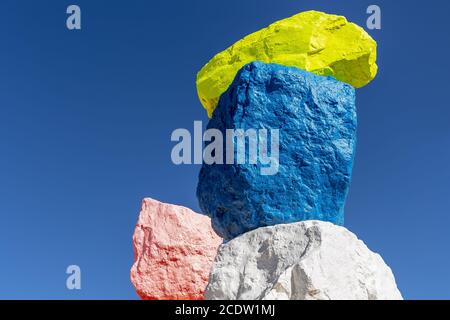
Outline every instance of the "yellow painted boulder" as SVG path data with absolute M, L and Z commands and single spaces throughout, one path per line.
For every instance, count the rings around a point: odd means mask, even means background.
M 221 94 L 227 90 L 239 70 L 245 65 L 253 61 L 259 61 L 296 67 L 319 75 L 332 76 L 357 88 L 361 87 L 369 83 L 375 76 L 377 72 L 376 57 L 376 42 L 358 25 L 348 22 L 345 17 L 314 11 L 306 11 L 276 22 L 263 29 L 249 35 L 245 37 L 212 58 L 197 74 L 197 89 L 200 101 L 211 117 Z

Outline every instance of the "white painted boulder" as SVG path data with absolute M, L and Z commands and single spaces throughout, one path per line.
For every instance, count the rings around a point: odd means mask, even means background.
M 205 292 L 205 299 L 247 300 L 400 300 L 402 296 L 398 289 L 392 272 L 379 255 L 369 250 L 366 245 L 347 229 L 327 222 L 313 221 L 306 221 L 298 223 L 260 228 L 242 235 L 220 246 L 211 271 L 208 285 Z

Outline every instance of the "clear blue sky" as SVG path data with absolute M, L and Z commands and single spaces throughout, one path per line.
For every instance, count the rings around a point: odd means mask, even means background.
M 0 249 L 0 298 L 92 298 L 137 299 L 128 277 L 133 260 L 131 239 L 141 200 L 146 196 L 199 210 L 195 194 L 199 166 L 174 166 L 170 159 L 170 133 L 177 128 L 192 128 L 194 120 L 208 120 L 196 97 L 195 73 L 215 54 L 243 36 L 279 19 L 310 9 L 345 15 L 349 20 L 365 26 L 367 5 L 377 3 L 382 7 L 382 30 L 369 32 L 379 43 L 379 74 L 371 84 L 357 91 L 359 125 L 357 154 L 352 185 L 346 209 L 346 226 L 364 240 L 371 249 L 380 253 L 393 270 L 400 288 L 406 298 L 450 298 L 450 147 L 449 63 L 450 49 L 448 18 L 450 10 L 449 1 L 282 0 L 174 1 L 1 0 L 0 5 Z M 65 26 L 66 6 L 77 3 L 82 9 L 82 31 L 68 31 Z M 82 291 L 67 291 L 65 269 L 71 263 L 82 268 Z

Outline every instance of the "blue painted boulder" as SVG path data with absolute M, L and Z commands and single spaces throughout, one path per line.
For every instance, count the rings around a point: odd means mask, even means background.
M 197 188 L 197 195 L 202 212 L 211 217 L 214 230 L 225 239 L 231 239 L 243 233 L 260 227 L 309 220 L 320 220 L 342 225 L 344 221 L 344 205 L 349 188 L 355 151 L 357 123 L 354 88 L 331 77 L 318 76 L 296 68 L 258 62 L 252 62 L 241 69 L 229 88 L 221 97 L 218 105 L 208 125 L 208 129 L 218 129 L 223 135 L 223 139 L 216 141 L 223 145 L 224 160 L 211 164 L 203 163 Z M 267 153 L 259 153 L 263 148 L 258 143 L 258 162 L 251 162 L 249 148 L 245 163 L 238 163 L 237 147 L 227 150 L 227 129 L 258 130 L 257 141 L 267 142 Z M 268 165 L 259 155 L 275 155 L 271 173 L 263 174 Z M 251 147 L 253 136 L 249 134 L 244 141 L 247 148 Z M 275 143 L 271 145 L 278 129 L 278 156 Z M 225 161 L 232 152 L 234 163 Z M 267 129 L 267 137 L 258 135 Z

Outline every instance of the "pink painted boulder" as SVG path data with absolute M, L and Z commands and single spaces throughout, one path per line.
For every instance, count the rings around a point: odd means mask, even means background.
M 133 235 L 134 263 L 131 269 L 131 280 L 141 298 L 147 300 L 201 300 L 208 282 L 209 273 L 217 251 L 218 246 L 222 243 L 222 239 L 213 231 L 209 217 L 196 213 L 186 207 L 162 203 L 153 199 L 147 198 L 143 200 L 140 215 Z

